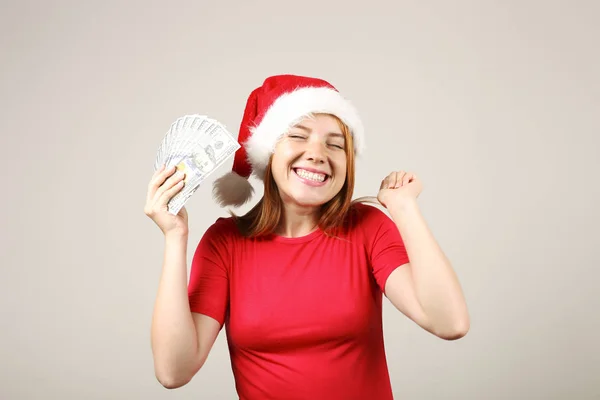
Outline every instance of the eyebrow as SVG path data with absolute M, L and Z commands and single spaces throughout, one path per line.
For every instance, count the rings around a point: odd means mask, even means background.
M 330 132 L 329 131 L 328 136 L 333 137 L 339 137 L 343 139 L 345 139 L 344 135 L 342 133 L 336 132 Z M 292 128 L 297 128 L 303 130 L 307 132 L 308 132 L 312 131 L 307 127 L 303 125 L 299 124 L 297 125 L 296 125 Z

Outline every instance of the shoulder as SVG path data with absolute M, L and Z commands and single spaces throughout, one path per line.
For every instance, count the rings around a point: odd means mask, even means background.
M 198 241 L 195 247 L 192 263 L 195 269 L 200 266 L 217 265 L 224 267 L 230 264 L 232 251 L 236 245 L 236 238 L 240 236 L 238 229 L 233 218 L 219 217 L 207 228 Z
M 405 253 L 403 240 L 396 224 L 383 206 L 377 207 L 378 206 L 361 203 L 357 203 L 353 205 L 353 212 L 356 217 L 355 231 L 362 239 L 367 251 L 374 259 L 379 257 L 384 254 L 392 256 L 399 256 L 392 264 L 394 264 L 399 260 L 403 262 Z
M 393 240 L 400 240 L 399 233 L 396 224 L 388 214 L 386 209 L 382 206 L 368 204 L 357 202 L 353 204 L 349 214 L 350 235 L 356 238 L 360 238 L 367 247 L 371 247 L 380 242 L 382 238 Z
M 205 235 L 221 235 L 232 236 L 239 235 L 239 231 L 235 222 L 232 217 L 218 217 L 208 228 L 205 233 Z
M 225 247 L 225 248 L 230 246 L 240 234 L 235 222 L 232 217 L 218 217 L 205 231 L 199 240 L 198 247 L 208 248 L 215 250 Z
M 358 202 L 353 204 L 350 213 L 350 218 L 354 226 L 362 230 L 372 231 L 372 230 L 393 222 L 389 216 L 381 209 L 373 205 Z

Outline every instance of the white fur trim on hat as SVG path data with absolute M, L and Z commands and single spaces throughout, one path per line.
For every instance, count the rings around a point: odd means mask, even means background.
M 287 130 L 309 114 L 320 113 L 327 113 L 335 115 L 348 126 L 353 136 L 354 145 L 357 156 L 361 154 L 364 149 L 364 127 L 354 106 L 337 91 L 327 87 L 305 87 L 282 95 L 270 106 L 259 125 L 251 128 L 251 135 L 245 145 L 249 161 L 256 176 L 262 179 L 272 153 L 278 140 Z

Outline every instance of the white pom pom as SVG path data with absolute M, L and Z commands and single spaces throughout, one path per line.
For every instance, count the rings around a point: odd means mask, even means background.
M 230 172 L 214 181 L 213 186 L 213 195 L 216 200 L 222 207 L 230 205 L 236 206 L 240 206 L 250 200 L 254 191 L 253 187 L 247 179 L 234 172 Z

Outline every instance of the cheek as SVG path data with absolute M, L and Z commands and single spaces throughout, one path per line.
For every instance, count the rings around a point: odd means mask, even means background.
M 274 152 L 272 161 L 274 165 L 281 169 L 282 168 L 287 169 L 292 161 L 297 155 L 297 151 L 287 142 L 282 142 L 277 145 Z
M 281 164 L 273 160 L 271 167 L 271 173 L 277 185 L 280 186 L 285 177 L 286 172 L 284 168 L 282 168 Z
M 347 172 L 347 161 L 345 156 L 341 156 L 337 158 L 336 158 L 334 162 L 335 171 L 338 178 L 343 177 L 345 177 Z
M 285 183 L 288 179 L 289 165 L 288 159 L 285 155 L 278 151 L 277 155 L 273 156 L 271 164 L 271 173 L 275 182 L 280 189 L 285 187 Z

